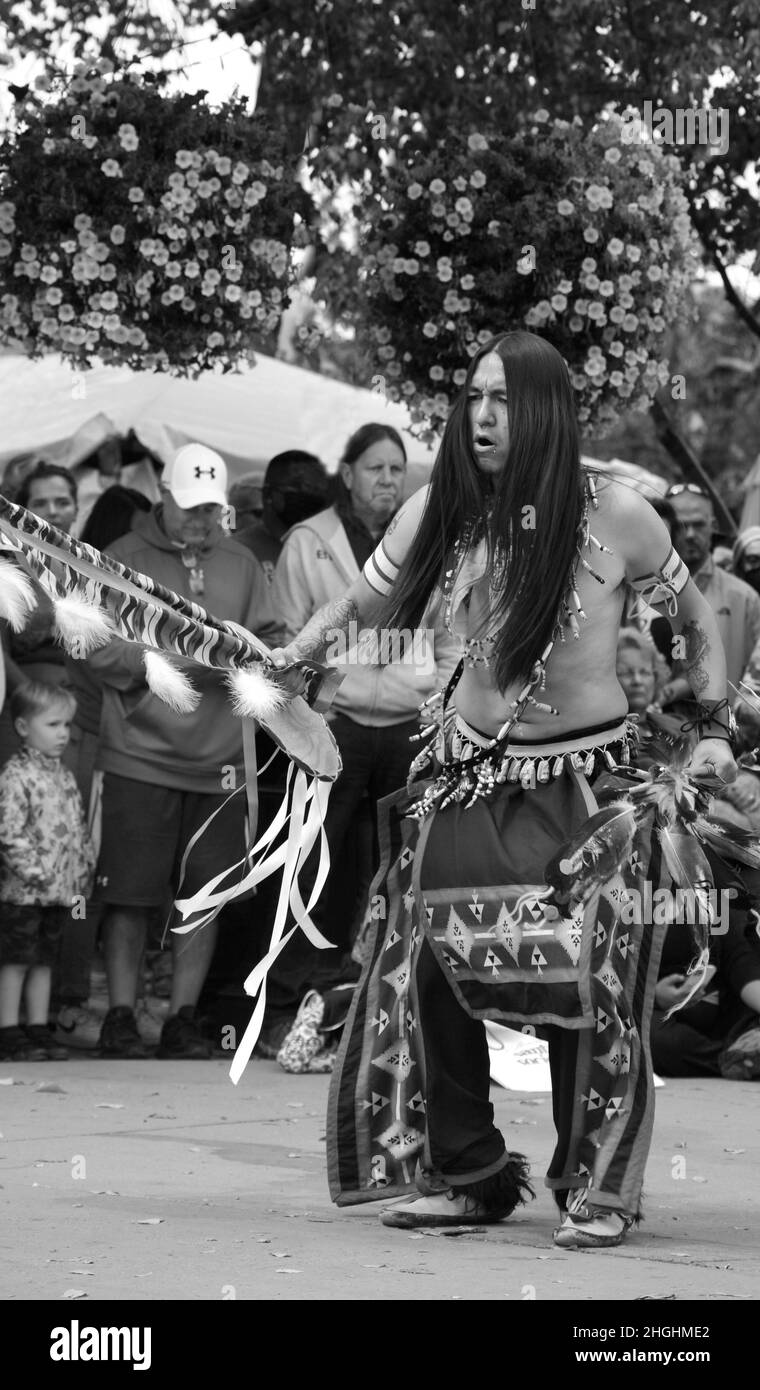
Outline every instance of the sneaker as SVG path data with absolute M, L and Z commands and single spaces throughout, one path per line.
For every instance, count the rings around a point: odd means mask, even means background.
M 7 1062 L 32 1062 L 48 1060 L 48 1054 L 41 1046 L 28 1037 L 24 1030 L 17 1026 L 0 1028 L 0 1061 Z
M 67 1060 L 69 1056 L 68 1049 L 56 1041 L 52 1028 L 46 1025 L 27 1025 L 24 1030 L 28 1039 L 36 1046 L 42 1049 L 49 1060 Z
M 721 1076 L 726 1079 L 745 1080 L 752 1080 L 760 1077 L 760 1027 L 754 1027 L 740 1035 L 720 1056 L 719 1063 Z
M 182 1006 L 176 1014 L 167 1018 L 162 1028 L 157 1057 L 163 1059 L 209 1059 L 212 1054 L 211 1044 L 203 1035 L 196 1021 L 194 1006 Z
M 57 1042 L 77 1048 L 95 1048 L 98 1044 L 104 1016 L 98 1013 L 87 1005 L 63 1005 L 59 1009 L 52 1032 Z
M 133 1010 L 125 1006 L 118 1006 L 109 1010 L 104 1019 L 99 1040 L 99 1056 L 106 1058 L 121 1058 L 134 1059 L 145 1058 L 148 1054 L 138 1030 Z
M 254 1049 L 254 1055 L 270 1060 L 275 1060 L 293 1025 L 295 1020 L 291 1019 L 280 1022 L 263 1029 Z

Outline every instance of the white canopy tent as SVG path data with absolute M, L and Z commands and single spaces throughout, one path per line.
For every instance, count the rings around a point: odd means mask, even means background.
M 260 355 L 254 366 L 240 373 L 203 373 L 195 380 L 119 367 L 96 366 L 85 372 L 75 371 L 65 360 L 53 355 L 36 362 L 12 353 L 0 356 L 0 474 L 9 460 L 20 455 L 33 455 L 74 468 L 107 438 L 134 430 L 141 442 L 165 463 L 184 442 L 201 442 L 218 450 L 227 461 L 231 480 L 249 472 L 261 478 L 269 459 L 285 449 L 302 448 L 317 454 L 331 472 L 336 469 L 345 442 L 360 425 L 373 421 L 389 424 L 400 431 L 409 458 L 407 494 L 427 479 L 436 453 L 410 434 L 410 418 L 405 406 L 388 402 L 384 396 Z M 662 496 L 667 484 L 658 476 L 618 458 L 608 462 L 586 459 L 602 471 L 614 474 L 651 497 Z M 150 493 L 147 477 L 128 479 Z
M 238 374 L 203 373 L 195 380 L 119 367 L 97 366 L 80 373 L 56 355 L 34 362 L 20 355 L 0 356 L 0 470 L 14 456 L 31 452 L 72 468 L 110 435 L 124 435 L 132 428 L 144 445 L 166 462 L 183 442 L 201 442 L 218 450 L 226 458 L 232 479 L 248 472 L 262 473 L 269 459 L 285 449 L 300 448 L 316 453 L 333 472 L 349 435 L 361 425 L 373 421 L 389 424 L 401 432 L 410 463 L 428 469 L 435 455 L 409 433 L 410 417 L 404 406 L 386 401 L 384 396 L 260 355 L 253 366 Z

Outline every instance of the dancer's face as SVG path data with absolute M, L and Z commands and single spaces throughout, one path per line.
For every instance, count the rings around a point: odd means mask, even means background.
M 509 450 L 509 418 L 504 367 L 499 355 L 494 352 L 484 357 L 477 366 L 468 394 L 468 407 L 473 451 L 479 468 L 487 474 L 499 474 L 504 467 Z

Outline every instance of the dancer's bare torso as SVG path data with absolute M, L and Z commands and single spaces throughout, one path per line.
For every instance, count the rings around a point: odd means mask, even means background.
M 616 677 L 616 647 L 625 598 L 625 582 L 662 567 L 671 547 L 669 533 L 653 509 L 633 490 L 612 480 L 597 480 L 598 507 L 589 509 L 590 532 L 613 553 L 607 554 L 594 547 L 584 550 L 585 558 L 606 583 L 601 584 L 579 564 L 576 573 L 576 585 L 586 619 L 579 619 L 579 637 L 574 638 L 569 627 L 565 629 L 566 641 L 557 640 L 547 663 L 545 689 L 534 691 L 536 699 L 560 711 L 556 715 L 528 705 L 512 736 L 530 742 L 601 724 L 627 714 L 627 699 Z M 457 709 L 469 724 L 488 736 L 496 735 L 513 712 L 512 704 L 526 682 L 522 681 L 500 693 L 491 666 L 466 665 L 454 696 Z M 425 502 L 426 488 L 408 501 L 399 525 L 386 539 L 386 549 L 395 563 L 400 563 L 410 545 Z M 467 616 L 466 637 L 482 635 L 488 628 L 488 575 L 472 588 Z

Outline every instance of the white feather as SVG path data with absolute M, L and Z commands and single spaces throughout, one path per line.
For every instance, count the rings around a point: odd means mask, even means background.
M 193 712 L 197 707 L 201 698 L 200 693 L 194 689 L 186 675 L 174 665 L 164 654 L 155 650 L 147 649 L 144 654 L 144 661 L 148 686 L 155 695 L 177 713 L 184 714 Z
M 107 644 L 115 634 L 115 627 L 108 615 L 96 605 L 76 595 L 69 595 L 54 599 L 54 617 L 56 634 L 68 652 L 75 657 L 84 657 L 90 652 Z
M 37 605 L 33 587 L 28 578 L 17 566 L 5 560 L 0 559 L 0 617 L 6 620 L 14 632 L 19 632 L 24 628 L 30 613 Z
M 263 673 L 261 663 L 229 672 L 227 676 L 227 683 L 231 692 L 234 712 L 241 717 L 249 717 L 264 721 L 285 707 L 289 701 L 285 692 Z

